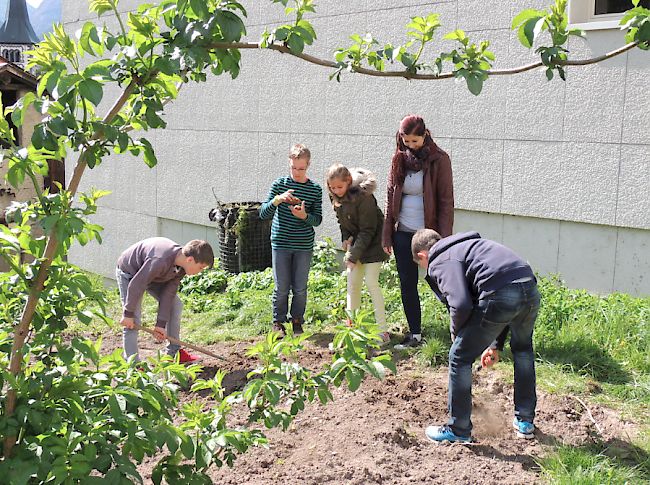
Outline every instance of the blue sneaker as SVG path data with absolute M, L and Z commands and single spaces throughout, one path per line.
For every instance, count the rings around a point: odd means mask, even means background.
M 467 443 L 472 443 L 472 437 L 463 437 L 455 435 L 451 429 L 448 425 L 443 425 L 441 426 L 430 426 L 426 428 L 425 433 L 428 439 L 435 442 L 440 442 L 445 441 Z
M 535 429 L 533 424 L 529 422 L 520 420 L 515 417 L 513 422 L 513 426 L 517 433 L 516 433 L 518 437 L 526 439 L 530 439 L 534 438 L 533 430 Z

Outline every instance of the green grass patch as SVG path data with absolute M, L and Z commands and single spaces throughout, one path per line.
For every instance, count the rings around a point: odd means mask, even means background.
M 541 468 L 541 478 L 547 483 L 554 485 L 638 485 L 650 483 L 650 476 L 648 466 L 648 455 L 646 449 L 625 443 L 613 443 L 606 446 L 601 444 L 593 444 L 581 447 L 573 447 L 565 445 L 560 445 L 549 451 L 549 457 L 537 461 Z

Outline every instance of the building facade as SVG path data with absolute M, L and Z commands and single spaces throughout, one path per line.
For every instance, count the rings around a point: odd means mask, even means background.
M 229 75 L 209 78 L 207 83 L 184 85 L 177 100 L 166 108 L 167 129 L 143 134 L 153 143 L 159 162 L 153 170 L 125 155 L 112 157 L 84 176 L 83 186 L 110 190 L 114 193 L 102 199 L 95 222 L 105 227 L 104 244 L 72 248 L 70 261 L 110 278 L 120 252 L 139 239 L 156 235 L 169 237 L 181 244 L 196 237 L 217 243 L 216 229 L 207 216 L 217 197 L 224 202 L 264 200 L 273 179 L 288 172 L 287 159 L 290 145 L 301 142 L 312 150 L 312 164 L 307 175 L 324 185 L 327 168 L 337 162 L 371 169 L 378 177 L 377 199 L 382 200 L 399 121 L 406 113 L 422 114 L 437 143 L 450 154 L 454 175 L 456 218 L 454 232 L 477 230 L 481 235 L 507 245 L 523 257 L 542 275 L 559 273 L 569 286 L 605 293 L 618 291 L 650 296 L 650 166 L 650 53 L 635 49 L 601 63 L 567 68 L 567 81 L 547 81 L 542 69 L 509 76 L 495 76 L 487 81 L 480 96 L 471 95 L 465 84 L 453 80 L 415 81 L 344 75 L 340 83 L 327 80 L 332 71 L 274 51 L 242 51 L 241 74 L 233 81 Z M 335 48 L 352 45 L 349 35 L 371 33 L 381 44 L 405 45 L 409 18 L 438 12 L 442 25 L 427 54 L 429 60 L 456 47 L 454 41 L 443 39 L 444 34 L 461 28 L 475 43 L 489 39 L 497 70 L 537 61 L 534 49 L 523 48 L 511 26 L 512 19 L 525 8 L 546 9 L 551 0 L 506 1 L 320 0 L 309 18 L 319 38 L 305 52 L 332 61 Z M 599 56 L 624 45 L 624 34 L 615 27 L 620 14 L 612 13 L 607 19 L 576 17 L 572 22 L 588 29 L 588 39 L 572 38 L 568 46 L 572 60 Z M 258 41 L 265 30 L 287 23 L 282 5 L 266 0 L 242 1 L 248 13 L 246 41 Z M 66 30 L 72 33 L 89 20 L 97 20 L 82 1 L 63 0 L 63 19 Z M 334 213 L 324 199 L 324 221 L 318 233 L 340 240 Z M 135 9 L 140 1 L 124 0 L 119 5 L 123 11 Z M 587 0 L 570 0 L 570 10 L 579 3 Z

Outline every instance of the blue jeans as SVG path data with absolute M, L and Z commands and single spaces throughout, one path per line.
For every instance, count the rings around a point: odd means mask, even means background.
M 405 315 L 409 325 L 410 334 L 421 334 L 421 309 L 419 296 L 417 287 L 419 279 L 419 268 L 418 264 L 414 262 L 411 247 L 411 243 L 414 233 L 401 231 L 393 231 L 393 246 L 398 274 L 400 279 L 401 295 Z
M 166 329 L 168 335 L 178 340 L 180 336 L 181 316 L 183 308 L 183 304 L 178 295 L 175 295 L 170 312 L 170 317 L 167 324 Z M 123 335 L 124 357 L 126 359 L 135 354 L 134 362 L 139 362 L 138 343 L 138 336 L 139 330 L 123 327 Z M 127 292 L 129 283 L 133 276 L 127 273 L 123 272 L 120 268 L 116 268 L 116 280 L 119 290 L 122 303 L 124 305 L 126 301 Z M 158 302 L 164 284 L 152 282 L 147 287 L 146 291 Z M 181 347 L 181 346 L 168 340 L 166 342 L 166 351 L 167 355 L 174 357 Z M 141 299 L 134 310 L 134 323 L 142 326 L 141 317 Z
M 307 288 L 310 264 L 312 257 L 312 251 L 298 251 L 282 249 L 272 249 L 272 265 L 275 284 L 273 294 L 273 322 L 284 322 L 288 321 L 287 315 L 289 311 L 289 292 L 292 291 L 292 297 L 290 314 L 292 319 L 298 319 L 299 323 L 303 322 L 307 298 Z
M 471 420 L 472 400 L 471 396 L 472 370 L 473 363 L 500 333 L 508 325 L 511 333 L 511 348 L 514 359 L 514 394 L 515 416 L 524 421 L 533 423 L 537 398 L 532 338 L 534 325 L 540 305 L 540 297 L 535 279 L 522 283 L 510 283 L 486 298 L 478 301 L 467 323 L 460 330 L 450 350 L 449 357 L 449 399 L 448 404 L 450 415 L 448 424 L 456 435 L 466 437 L 471 436 L 472 426 Z

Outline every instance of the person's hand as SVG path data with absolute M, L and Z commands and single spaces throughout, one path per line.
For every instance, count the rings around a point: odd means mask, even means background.
M 347 251 L 349 249 L 353 242 L 353 236 L 350 236 L 347 240 L 343 241 L 342 246 L 343 249 Z
M 390 246 L 386 247 L 383 247 L 383 249 L 386 254 L 390 256 L 392 252 Z
M 134 320 L 133 318 L 125 317 L 123 316 L 120 322 L 120 324 L 124 326 L 129 329 L 133 329 L 134 327 Z
M 163 342 L 167 337 L 167 333 L 165 328 L 161 327 L 155 327 L 154 330 L 154 336 L 159 342 Z
M 292 214 L 296 217 L 300 219 L 306 219 L 307 215 L 305 208 L 305 201 L 301 201 L 303 202 L 299 205 L 293 205 L 290 207 Z
M 347 271 L 352 271 L 354 268 L 355 267 L 355 263 L 348 261 L 346 261 L 345 264 Z
M 275 197 L 273 201 L 274 205 L 278 205 L 281 203 L 285 202 L 292 205 L 296 205 L 301 203 L 302 201 L 298 198 L 293 195 L 293 189 L 290 189 L 285 192 Z
M 480 360 L 482 367 L 490 367 L 499 361 L 499 354 L 498 350 L 494 349 L 488 347 L 483 353 Z

